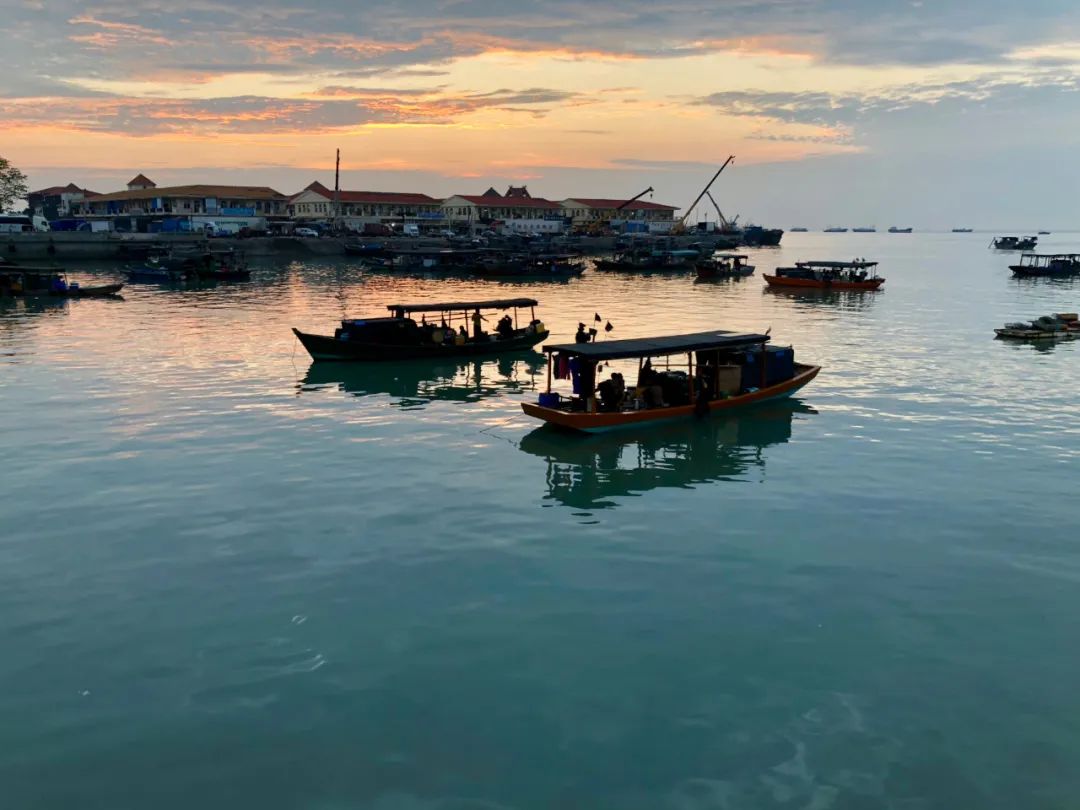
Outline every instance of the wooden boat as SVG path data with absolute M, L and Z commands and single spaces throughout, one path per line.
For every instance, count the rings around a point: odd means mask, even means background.
M 602 271 L 641 272 L 655 272 L 688 271 L 694 269 L 695 263 L 703 255 L 697 250 L 659 249 L 646 248 L 631 248 L 617 253 L 611 258 L 593 259 L 595 268 Z
M 840 262 L 836 261 L 807 261 L 796 263 L 794 267 L 777 268 L 774 275 L 763 275 L 769 287 L 786 288 L 819 289 L 836 291 L 847 290 L 878 290 L 886 280 L 876 275 L 877 262 L 869 261 Z
M 820 367 L 794 363 L 793 349 L 770 347 L 768 334 L 744 334 L 718 330 L 703 333 L 612 341 L 547 345 L 543 351 L 549 355 L 547 390 L 536 403 L 523 402 L 522 408 L 525 414 L 561 428 L 592 433 L 725 412 L 790 396 L 811 381 L 820 372 Z M 609 380 L 596 384 L 597 364 L 629 359 L 638 359 L 638 386 L 628 390 L 616 371 Z M 652 368 L 650 359 L 683 354 L 687 355 L 687 371 L 660 372 Z M 562 377 L 568 366 L 574 375 L 577 395 L 567 398 L 551 390 L 552 373 Z
M 387 306 L 391 316 L 365 319 L 344 319 L 332 337 L 304 333 L 294 328 L 293 332 L 314 360 L 355 361 L 392 361 L 415 358 L 440 358 L 472 356 L 518 351 L 533 347 L 549 335 L 543 323 L 535 317 L 536 300 L 529 297 L 480 301 L 421 304 L 392 304 Z M 482 329 L 484 310 L 513 310 L 513 316 L 506 315 L 492 334 Z M 530 322 L 522 328 L 517 325 L 517 309 L 530 309 Z M 428 313 L 440 316 L 438 323 L 426 321 Z M 420 323 L 408 316 L 422 314 Z M 461 327 L 455 331 L 455 318 Z
M 699 279 L 725 279 L 749 277 L 754 273 L 756 267 L 747 264 L 749 257 L 743 254 L 716 254 L 709 259 L 696 264 L 697 275 Z
M 1080 324 L 1077 313 L 1060 313 L 1050 316 L 1044 316 L 1030 322 L 1011 323 L 994 330 L 997 338 L 1027 341 L 1054 341 L 1069 340 L 1080 338 Z
M 489 257 L 484 257 L 470 269 L 471 274 L 487 278 L 562 279 L 580 276 L 584 272 L 585 266 L 577 254 L 497 254 Z
M 1059 278 L 1070 277 L 1080 275 L 1080 254 L 1039 254 L 1027 253 L 1022 255 L 1019 264 L 1010 265 L 1010 269 L 1017 277 L 1038 277 Z
M 49 295 L 56 297 L 110 297 L 118 295 L 124 286 L 123 284 L 115 284 L 101 285 L 85 287 L 78 284 L 69 284 L 63 289 L 58 289 L 50 290 Z
M 996 237 L 992 240 L 991 247 L 997 250 L 1013 250 L 1030 251 L 1035 249 L 1038 240 L 1036 236 L 1017 237 L 1015 236 L 1007 236 L 1003 237 Z
M 351 256 L 374 256 L 383 254 L 386 249 L 385 243 L 379 242 L 371 242 L 345 241 L 343 248 L 345 254 Z

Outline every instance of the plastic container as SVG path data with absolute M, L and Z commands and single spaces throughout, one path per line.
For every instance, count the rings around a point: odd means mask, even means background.
M 557 392 L 543 392 L 539 394 L 538 403 L 541 407 L 557 407 L 560 403 L 560 394 Z

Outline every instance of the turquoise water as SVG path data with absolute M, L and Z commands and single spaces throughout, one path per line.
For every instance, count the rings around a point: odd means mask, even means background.
M 741 282 L 698 284 L 686 277 L 588 274 L 569 283 L 519 284 L 365 275 L 343 262 L 260 264 L 253 283 L 184 290 L 132 285 L 121 302 L 85 300 L 0 308 L 0 405 L 5 463 L 0 471 L 0 788 L 3 808 L 641 808 L 1075 808 L 1080 790 L 1080 674 L 1075 617 L 1080 611 L 1078 512 L 1080 345 L 1035 349 L 992 339 L 1001 322 L 1080 307 L 1080 282 L 1014 281 L 984 235 L 789 234 L 782 249 L 755 251 L 759 275 Z M 391 299 L 433 300 L 534 294 L 558 339 L 598 312 L 619 338 L 713 327 L 764 330 L 824 371 L 797 399 L 740 415 L 584 440 L 539 430 L 518 408 L 544 386 L 540 358 L 397 367 L 312 367 L 288 328 L 327 332 L 342 315 L 376 314 Z M 882 293 L 818 297 L 764 292 L 760 271 L 795 259 L 877 257 L 888 280 Z M 1046 251 L 1080 250 L 1080 235 L 1052 235 Z M 84 277 L 113 278 L 117 269 L 101 266 Z

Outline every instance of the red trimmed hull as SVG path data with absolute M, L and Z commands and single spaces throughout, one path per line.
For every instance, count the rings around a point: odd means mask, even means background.
M 870 279 L 860 282 L 829 281 L 801 278 L 796 278 L 768 275 L 764 275 L 767 284 L 772 287 L 830 290 L 850 290 L 854 291 L 875 290 L 879 289 L 884 282 L 885 278 Z
M 616 412 L 574 412 L 522 402 L 522 409 L 525 414 L 560 427 L 588 433 L 601 432 L 646 424 L 654 424 L 682 418 L 694 418 L 697 414 L 697 406 L 693 404 L 670 407 Z M 812 381 L 820 371 L 820 367 L 796 364 L 796 373 L 793 378 L 773 386 L 739 396 L 726 399 L 714 400 L 709 403 L 710 413 L 720 413 L 790 396 Z

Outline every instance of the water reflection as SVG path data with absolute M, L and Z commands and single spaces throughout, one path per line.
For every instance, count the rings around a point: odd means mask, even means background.
M 729 417 L 682 421 L 636 433 L 612 433 L 586 437 L 571 435 L 548 426 L 533 431 L 522 439 L 520 449 L 546 460 L 548 497 L 575 508 L 590 509 L 615 507 L 615 498 L 665 487 L 683 487 L 720 480 L 742 480 L 754 469 L 763 470 L 765 462 L 763 448 L 787 442 L 791 437 L 793 417 L 797 414 L 815 414 L 815 410 L 793 399 L 760 406 Z
M 536 391 L 545 361 L 543 355 L 536 352 L 524 352 L 488 359 L 433 362 L 422 360 L 386 364 L 374 363 L 313 363 L 298 384 L 298 394 L 330 389 L 356 396 L 387 395 L 399 399 L 395 404 L 407 408 L 423 407 L 432 400 L 473 402 L 504 393 Z
M 826 306 L 855 311 L 869 310 L 884 289 L 875 291 L 865 290 L 846 290 L 840 291 L 809 288 L 790 288 L 765 286 L 762 295 L 774 296 L 779 299 L 789 299 L 800 308 L 815 308 L 821 306 Z

